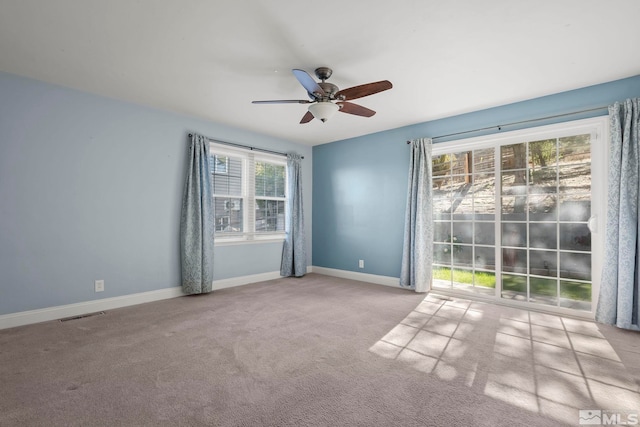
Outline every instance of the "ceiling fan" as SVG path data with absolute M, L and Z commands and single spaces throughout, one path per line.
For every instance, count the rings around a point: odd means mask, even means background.
M 392 88 L 392 83 L 386 80 L 356 86 L 341 90 L 335 85 L 326 81 L 332 74 L 332 70 L 327 67 L 320 67 L 315 70 L 316 77 L 322 81 L 318 84 L 306 71 L 298 69 L 292 69 L 294 75 L 306 90 L 310 100 L 277 100 L 253 101 L 254 104 L 269 104 L 288 103 L 311 104 L 307 112 L 302 118 L 300 124 L 309 123 L 315 117 L 325 123 L 336 111 L 366 117 L 372 117 L 376 112 L 365 107 L 347 101 L 375 94 Z

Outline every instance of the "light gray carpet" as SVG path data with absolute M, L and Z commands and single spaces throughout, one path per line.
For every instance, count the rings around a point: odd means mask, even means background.
M 486 426 L 537 426 L 578 425 L 578 409 L 640 410 L 640 335 L 586 322 L 487 304 L 415 294 L 410 291 L 311 274 L 301 279 L 282 279 L 218 291 L 208 295 L 178 298 L 110 311 L 103 315 L 61 323 L 56 321 L 0 331 L 0 426 Z

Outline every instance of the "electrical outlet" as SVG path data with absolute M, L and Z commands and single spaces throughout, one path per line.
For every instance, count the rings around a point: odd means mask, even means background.
M 359 260 L 358 267 L 362 269 L 364 268 L 364 260 Z
M 104 290 L 104 280 L 95 280 L 95 292 L 103 292 Z

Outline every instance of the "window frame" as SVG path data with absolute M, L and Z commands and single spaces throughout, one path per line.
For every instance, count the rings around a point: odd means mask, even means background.
M 243 200 L 242 227 L 244 231 L 233 233 L 215 232 L 214 240 L 215 246 L 257 243 L 280 242 L 284 241 L 286 234 L 286 224 L 288 224 L 288 216 L 286 212 L 288 197 L 287 191 L 288 185 L 287 161 L 285 157 L 267 153 L 259 152 L 255 150 L 232 147 L 215 141 L 210 141 L 210 158 L 213 162 L 216 156 L 227 156 L 241 159 L 241 196 L 232 196 Z M 263 162 L 283 166 L 285 178 L 284 185 L 285 198 L 271 197 L 257 197 L 255 190 L 255 165 L 259 162 Z M 261 200 L 266 199 L 283 201 L 285 209 L 285 228 L 281 231 L 256 231 L 255 210 L 257 199 Z M 212 187 L 212 200 L 215 200 L 216 195 Z M 225 197 L 224 194 L 217 197 Z M 226 172 L 220 174 L 228 173 L 228 168 Z
M 501 146 L 521 143 L 525 141 L 536 141 L 548 138 L 561 138 L 591 129 L 594 135 L 591 147 L 591 195 L 592 205 L 591 216 L 596 218 L 592 238 L 592 275 L 591 280 L 592 288 L 591 311 L 582 311 L 528 302 L 512 302 L 499 297 L 503 286 L 496 284 L 495 295 L 487 296 L 480 294 L 445 289 L 431 286 L 431 290 L 446 294 L 463 295 L 470 298 L 485 299 L 503 304 L 554 312 L 582 317 L 593 318 L 597 306 L 604 255 L 604 243 L 606 220 L 606 193 L 608 179 L 609 135 L 609 123 L 607 115 L 592 118 L 575 120 L 548 125 L 521 129 L 502 133 L 436 143 L 432 144 L 432 158 L 444 154 L 457 153 L 487 148 L 495 148 L 499 151 Z M 498 215 L 500 203 L 500 184 L 496 182 L 496 242 L 495 246 L 500 248 L 501 224 Z M 495 155 L 495 170 L 499 171 L 500 155 Z M 496 278 L 499 272 L 496 264 Z

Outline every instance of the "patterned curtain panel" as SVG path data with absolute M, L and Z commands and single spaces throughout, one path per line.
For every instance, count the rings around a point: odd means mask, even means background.
M 610 149 L 607 217 L 604 265 L 596 314 L 596 320 L 603 323 L 613 324 L 621 328 L 640 330 L 639 324 L 640 310 L 638 302 L 639 296 L 639 288 L 640 260 L 638 232 L 639 213 L 638 204 L 640 185 L 639 180 L 640 176 L 639 105 L 640 97 L 609 106 L 609 111 L 611 142 Z
M 301 277 L 306 274 L 307 266 L 304 225 L 303 200 L 301 174 L 301 156 L 293 153 L 287 155 L 288 190 L 287 211 L 288 224 L 286 237 L 283 248 L 280 275 L 287 277 L 292 276 Z
M 207 138 L 194 134 L 191 139 L 189 161 L 183 198 L 180 229 L 182 287 L 185 294 L 195 294 L 206 293 L 212 291 L 213 273 L 214 223 L 214 213 L 212 203 L 209 145 Z
M 426 138 L 412 141 L 409 173 L 407 202 L 405 218 L 404 240 L 400 280 L 400 286 L 411 288 L 418 292 L 424 292 L 429 291 L 432 277 L 433 244 L 432 185 L 432 160 L 431 151 L 432 143 L 431 139 Z

